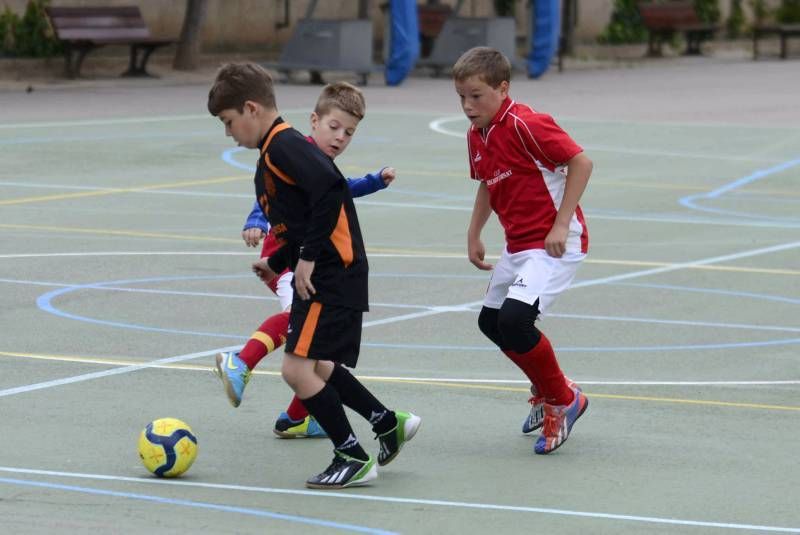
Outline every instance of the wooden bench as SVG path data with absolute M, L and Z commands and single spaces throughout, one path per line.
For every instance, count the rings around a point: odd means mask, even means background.
M 121 75 L 126 76 L 151 76 L 146 70 L 147 62 L 154 49 L 174 43 L 173 40 L 152 38 L 138 6 L 99 7 L 51 7 L 47 6 L 46 11 L 56 37 L 64 44 L 66 75 L 70 78 L 78 77 L 85 56 L 94 49 L 109 45 L 121 45 L 130 46 L 130 59 L 128 69 Z
M 759 40 L 769 35 L 777 35 L 780 39 L 780 58 L 785 60 L 788 56 L 788 52 L 787 41 L 789 37 L 800 37 L 800 24 L 771 24 L 767 25 L 757 25 L 753 27 L 753 59 L 756 60 L 759 55 Z
M 639 2 L 637 6 L 643 23 L 649 32 L 648 56 L 657 57 L 662 55 L 662 43 L 671 39 L 676 32 L 682 33 L 686 36 L 687 46 L 684 55 L 701 55 L 700 45 L 703 41 L 713 37 L 714 33 L 719 29 L 718 25 L 703 22 L 699 19 L 692 2 L 668 2 L 664 3 L 644 2 Z

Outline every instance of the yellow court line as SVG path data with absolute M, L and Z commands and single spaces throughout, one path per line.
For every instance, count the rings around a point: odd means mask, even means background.
M 5 205 L 11 205 L 53 201 L 98 196 L 111 195 L 121 193 L 130 193 L 178 187 L 184 187 L 200 185 L 216 184 L 251 178 L 249 175 L 239 175 L 216 178 L 188 181 L 184 181 L 129 188 L 112 188 L 83 192 L 67 193 L 33 197 L 10 199 L 0 201 L 0 206 Z
M 717 265 L 690 265 L 685 268 L 690 269 L 717 271 L 774 274 L 787 275 L 800 275 L 800 270 L 765 268 L 731 266 Z M 658 262 L 593 259 L 592 259 L 587 259 L 583 262 L 594 264 L 627 265 L 634 267 L 667 267 L 677 265 L 682 263 L 672 263 Z
M 776 274 L 783 275 L 800 275 L 800 270 L 730 266 L 718 265 L 685 265 L 684 269 L 754 273 Z M 666 262 L 623 260 L 597 259 L 590 258 L 583 261 L 588 264 L 629 266 L 634 267 L 670 267 L 684 264 L 680 262 Z M 368 253 L 377 254 L 405 254 L 411 256 L 424 256 L 434 255 L 438 257 L 455 258 L 466 258 L 466 253 L 439 253 L 431 251 L 406 249 L 378 248 L 368 248 Z M 494 260 L 499 259 L 499 255 L 486 255 L 486 260 Z
M 800 406 L 794 406 L 691 399 L 592 393 L 586 392 L 587 396 L 592 398 L 663 403 L 684 404 L 749 409 L 789 411 L 800 412 Z M 473 384 L 455 383 L 443 381 L 423 381 L 410 379 L 364 376 L 358 375 L 359 380 L 388 383 L 436 386 L 469 390 L 482 390 L 529 393 L 528 388 Z M 0 356 L 34 359 L 39 360 L 120 366 L 140 365 L 142 362 L 96 357 L 45 355 L 17 352 L 0 351 Z M 159 364 L 151 367 L 158 368 L 198 371 L 213 371 L 215 367 L 189 364 Z M 279 376 L 281 372 L 271 371 L 255 370 L 251 373 L 258 375 Z
M 123 236 L 145 238 L 156 238 L 195 241 L 205 241 L 229 243 L 234 243 L 238 244 L 243 243 L 241 239 L 209 237 L 204 237 L 188 235 L 131 231 L 65 227 L 37 225 L 6 224 L 0 224 L 0 228 L 16 229 L 21 230 L 44 230 L 54 232 L 65 232 L 117 236 Z
M 591 398 L 610 399 L 687 404 L 731 407 L 736 408 L 763 409 L 767 410 L 800 411 L 800 406 L 788 406 L 733 402 L 676 398 L 620 395 L 592 393 L 583 391 Z M 529 393 L 529 388 L 503 387 L 491 385 L 483 385 L 427 381 L 408 380 L 400 378 L 380 378 L 358 377 L 362 380 L 374 380 L 385 382 L 432 385 L 455 388 L 464 388 L 497 391 L 504 391 Z

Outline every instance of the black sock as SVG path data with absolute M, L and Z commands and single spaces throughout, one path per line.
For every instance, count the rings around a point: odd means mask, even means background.
M 353 431 L 345 413 L 339 394 L 332 386 L 326 383 L 322 390 L 309 398 L 301 400 L 305 407 L 326 432 L 333 443 L 334 448 L 351 457 L 366 461 L 369 457 L 361 446 Z
M 394 413 L 386 408 L 378 399 L 343 366 L 336 364 L 328 382 L 338 393 L 343 404 L 355 411 L 371 423 L 373 427 L 373 431 L 380 435 L 393 429 L 397 423 Z

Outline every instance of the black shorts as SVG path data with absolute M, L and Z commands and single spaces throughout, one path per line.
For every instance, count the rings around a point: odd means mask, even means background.
M 340 363 L 352 368 L 356 366 L 360 349 L 363 311 L 295 298 L 292 304 L 289 321 L 289 329 L 284 351 L 298 356 L 318 360 L 328 360 Z

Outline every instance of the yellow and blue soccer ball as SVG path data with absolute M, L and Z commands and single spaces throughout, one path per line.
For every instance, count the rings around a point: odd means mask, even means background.
M 140 435 L 138 443 L 138 450 L 141 461 L 148 470 L 157 476 L 169 478 L 179 476 L 188 470 L 196 459 L 197 453 L 197 440 L 190 427 L 183 421 L 173 418 L 161 418 L 149 423 Z

